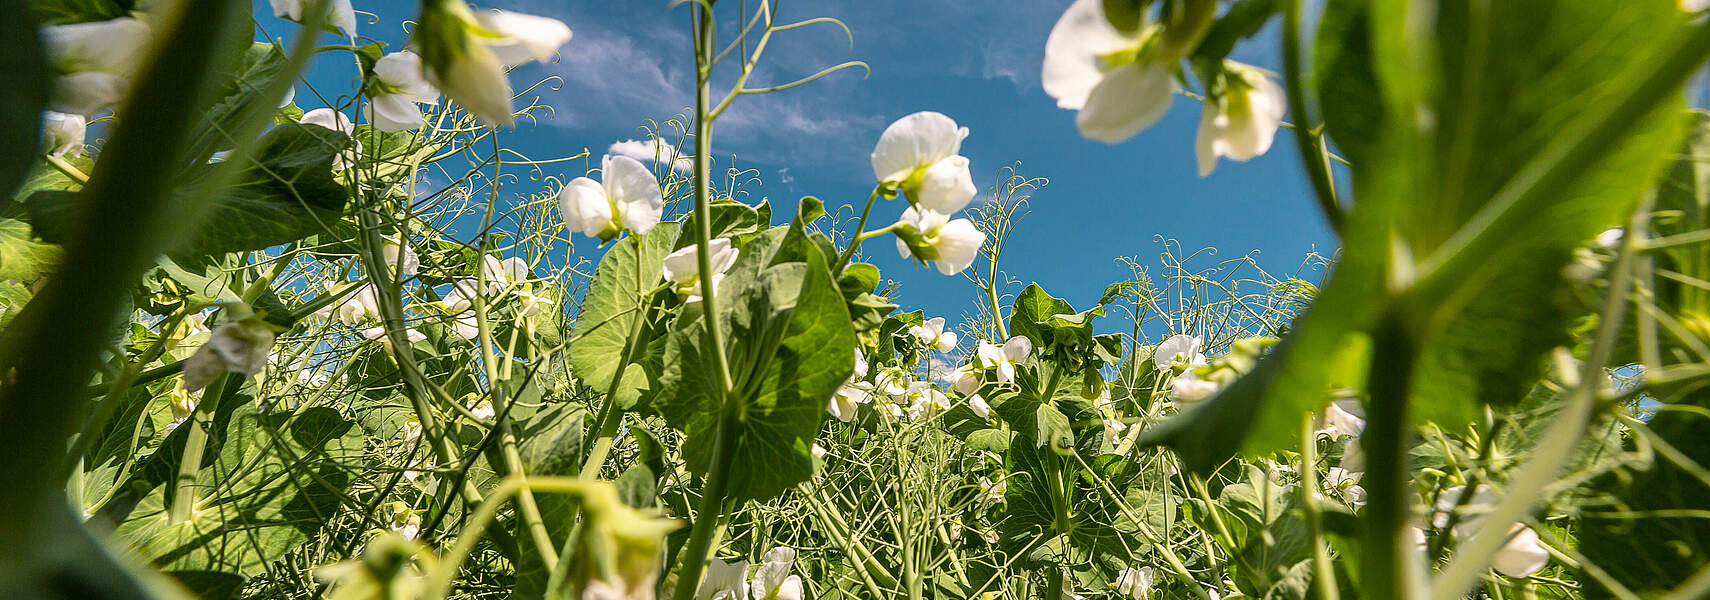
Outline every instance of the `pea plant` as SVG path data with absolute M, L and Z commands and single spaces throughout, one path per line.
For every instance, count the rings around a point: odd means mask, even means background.
M 670 2 L 665 25 L 690 28 L 695 104 L 673 120 L 644 123 L 643 152 L 530 157 L 505 145 L 511 130 L 553 114 L 509 69 L 577 51 L 570 26 L 554 18 L 425 0 L 400 48 L 367 38 L 351 0 L 270 0 L 272 14 L 299 25 L 286 40 L 259 31 L 251 3 L 226 0 L 0 0 L 0 339 L 0 596 L 11 598 L 541 598 L 591 600 L 999 599 L 1705 598 L 1710 590 L 1710 113 L 1688 108 L 1692 79 L 1710 60 L 1710 9 L 1703 1 L 1473 0 L 1073 0 L 1043 42 L 1042 87 L 1088 139 L 1116 144 L 1143 135 L 1180 96 L 1203 107 L 1194 150 L 1201 177 L 1292 138 L 1318 210 L 1342 246 L 1287 273 L 1154 237 L 1094 303 L 1076 306 L 1005 268 L 1004 252 L 1048 182 L 1006 166 L 981 193 L 962 148 L 971 132 L 937 111 L 901 115 L 871 143 L 872 188 L 799 198 L 789 209 L 755 197 L 757 172 L 715 161 L 714 125 L 730 106 L 867 64 L 847 61 L 782 82 L 751 81 L 774 37 L 857 34 L 835 18 L 784 16 L 778 0 Z M 907 309 L 901 287 L 872 263 L 872 241 L 938 274 L 965 279 L 969 311 L 956 321 Z M 1279 38 L 1280 74 L 1228 58 L 1267 27 Z M 346 90 L 304 84 L 314 61 L 355 69 Z

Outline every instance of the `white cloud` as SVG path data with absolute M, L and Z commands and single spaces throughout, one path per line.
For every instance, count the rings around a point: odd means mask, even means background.
M 692 168 L 693 163 L 692 158 L 683 156 L 669 143 L 656 137 L 651 137 L 647 140 L 630 139 L 612 144 L 607 150 L 607 154 L 630 157 L 645 164 L 661 164 L 670 163 L 674 171 L 687 172 Z

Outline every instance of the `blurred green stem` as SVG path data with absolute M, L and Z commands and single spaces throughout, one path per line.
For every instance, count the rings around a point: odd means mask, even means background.
M 1417 353 L 1406 319 L 1399 311 L 1392 310 L 1381 317 L 1373 336 L 1373 353 L 1368 377 L 1371 400 L 1368 425 L 1361 437 L 1368 468 L 1364 480 L 1370 499 L 1363 512 L 1363 597 L 1408 600 L 1420 597 L 1422 559 L 1405 533 L 1413 502 L 1407 465 L 1407 451 L 1412 438 L 1409 426 L 1409 398 L 1413 366 Z
M 1340 591 L 1330 559 L 1328 548 L 1323 531 L 1320 503 L 1320 490 L 1317 472 L 1317 435 L 1314 415 L 1308 414 L 1302 418 L 1301 433 L 1302 441 L 1300 474 L 1302 481 L 1303 509 L 1310 536 L 1312 547 L 1315 586 L 1320 600 L 1340 600 Z
M 168 523 L 175 524 L 187 521 L 196 502 L 195 486 L 207 444 L 208 430 L 212 425 L 212 413 L 217 407 L 226 387 L 231 380 L 240 376 L 228 374 L 216 377 L 204 390 L 195 408 L 181 425 L 189 428 L 174 485 L 174 489 Z

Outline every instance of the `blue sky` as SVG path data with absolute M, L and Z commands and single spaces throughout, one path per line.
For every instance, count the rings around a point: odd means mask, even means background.
M 1019 163 L 1018 173 L 1051 181 L 1032 195 L 1030 211 L 1010 241 L 1003 267 L 1013 279 L 1039 282 L 1046 290 L 1083 308 L 1095 302 L 1106 284 L 1128 274 L 1118 257 L 1134 256 L 1157 271 L 1158 235 L 1176 239 L 1190 251 L 1210 246 L 1224 259 L 1258 250 L 1260 266 L 1279 274 L 1291 273 L 1309 251 L 1330 255 L 1337 245 L 1320 218 L 1288 132 L 1280 133 L 1271 152 L 1248 163 L 1223 162 L 1210 178 L 1198 178 L 1193 150 L 1200 104 L 1178 97 L 1165 120 L 1129 141 L 1115 146 L 1082 139 L 1075 130 L 1073 112 L 1062 110 L 1039 87 L 1039 73 L 1046 36 L 1069 0 L 1017 0 L 1003 3 L 957 2 L 786 0 L 778 17 L 781 23 L 822 16 L 840 18 L 853 32 L 854 48 L 835 25 L 815 26 L 776 34 L 749 86 L 783 83 L 850 59 L 867 62 L 871 75 L 854 68 L 782 93 L 741 98 L 716 124 L 712 154 L 756 171 L 763 184 L 749 187 L 748 201 L 769 198 L 784 219 L 803 195 L 818 196 L 831 207 L 864 201 L 874 181 L 867 157 L 884 126 L 899 117 L 921 109 L 946 113 L 972 131 L 963 146 L 983 196 L 1001 168 Z M 687 7 L 666 10 L 667 1 L 569 2 L 490 0 L 476 5 L 539 14 L 564 20 L 576 33 L 556 63 L 527 65 L 512 74 L 517 88 L 550 76 L 562 78 L 556 89 L 540 88 L 540 101 L 555 108 L 554 116 L 505 134 L 503 143 L 537 159 L 591 151 L 593 164 L 613 142 L 644 136 L 638 126 L 649 118 L 664 122 L 693 105 L 693 78 Z M 957 321 L 976 307 L 972 284 L 898 258 L 889 237 L 865 245 L 867 259 L 903 285 L 898 303 Z M 406 34 L 399 22 L 414 15 L 414 2 L 355 0 L 358 11 L 378 11 L 378 22 L 360 15 L 359 34 L 401 48 Z M 1234 59 L 1277 69 L 1274 29 L 1238 47 Z M 323 58 L 309 76 L 312 84 L 350 90 L 349 63 Z M 900 200 L 875 206 L 874 223 L 889 223 L 904 208 Z M 719 3 L 726 40 L 734 27 L 736 0 Z M 580 176 L 581 161 L 547 167 L 546 175 Z M 264 17 L 260 23 L 272 35 L 290 34 L 295 25 Z M 258 2 L 258 18 L 267 14 L 266 2 Z M 299 104 L 315 107 L 299 89 Z

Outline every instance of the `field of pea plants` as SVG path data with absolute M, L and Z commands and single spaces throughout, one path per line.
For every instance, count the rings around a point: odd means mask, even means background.
M 773 203 L 745 192 L 752 179 L 727 163 L 713 124 L 731 107 L 867 65 L 855 60 L 761 84 L 768 42 L 802 34 L 883 38 L 777 0 L 635 0 L 634 18 L 683 33 L 694 101 L 677 120 L 644 123 L 653 150 L 528 162 L 506 140 L 554 111 L 514 68 L 573 55 L 572 22 L 450 0 L 422 0 L 406 23 L 380 23 L 367 0 L 0 0 L 0 535 L 0 599 L 222 598 L 683 600 L 922 599 L 1412 600 L 1586 598 L 1691 600 L 1710 597 L 1710 117 L 1700 109 L 1710 45 L 1710 3 L 1694 0 L 1064 0 L 1044 45 L 1037 83 L 1088 141 L 1134 140 L 1177 104 L 1201 111 L 1196 139 L 1137 138 L 1194 153 L 1200 175 L 1286 148 L 1337 248 L 1304 255 L 1289 273 L 1160 239 L 1095 301 L 1070 304 L 1005 259 L 1017 237 L 1060 235 L 1027 227 L 1045 183 L 1017 167 L 974 173 L 956 115 L 926 110 L 888 115 L 881 135 L 847 142 L 871 159 L 871 187 Z M 874 259 L 894 252 L 921 274 L 955 279 L 974 313 L 934 315 Z M 312 67 L 330 63 L 352 71 L 346 89 L 302 88 Z M 1237 49 L 1263 43 L 1281 60 L 1275 71 L 1231 59 Z M 375 27 L 407 31 L 403 45 L 364 37 Z

